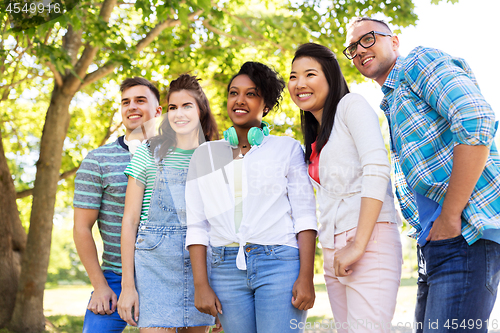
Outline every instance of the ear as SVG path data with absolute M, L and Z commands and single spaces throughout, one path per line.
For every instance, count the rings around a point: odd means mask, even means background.
M 266 116 L 269 111 L 269 108 L 267 107 L 265 107 L 263 111 L 263 116 Z
M 162 115 L 162 106 L 158 106 L 156 109 L 155 117 L 158 117 Z
M 397 35 L 395 35 L 390 38 L 392 38 L 391 43 L 393 51 L 398 51 L 399 49 L 399 39 Z

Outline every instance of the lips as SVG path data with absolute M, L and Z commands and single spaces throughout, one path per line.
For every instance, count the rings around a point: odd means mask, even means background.
M 363 67 L 365 65 L 375 58 L 374 56 L 369 56 L 365 58 L 364 58 L 361 63 L 362 63 Z
M 174 122 L 176 125 L 181 126 L 185 125 L 189 123 L 189 121 L 185 120 L 181 120 L 183 121 L 176 121 Z
M 296 94 L 298 101 L 304 101 L 309 99 L 313 94 L 312 92 L 301 92 L 297 94 Z
M 246 114 L 250 111 L 243 109 L 233 109 L 233 112 L 239 114 Z

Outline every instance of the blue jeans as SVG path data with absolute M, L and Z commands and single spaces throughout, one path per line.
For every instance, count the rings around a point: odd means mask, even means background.
M 419 272 L 416 311 L 415 309 L 416 332 L 486 332 L 493 325 L 488 320 L 496 299 L 497 292 L 500 276 L 500 244 L 488 240 L 480 239 L 470 246 L 461 235 L 455 238 L 429 242 L 422 247 L 417 247 L 418 254 Z
M 266 333 L 271 332 L 275 333 L 296 332 L 300 331 L 292 328 L 306 321 L 307 312 L 296 309 L 291 303 L 293 285 L 298 277 L 300 266 L 298 249 L 284 245 L 262 245 L 250 244 L 245 246 L 245 254 L 247 262 L 247 270 L 239 270 L 236 266 L 236 258 L 238 251 L 238 247 L 212 247 L 212 269 L 210 281 L 212 288 L 221 302 L 223 315 L 218 315 L 225 333 Z
M 85 315 L 83 329 L 82 333 L 93 333 L 100 332 L 98 333 L 115 332 L 121 332 L 126 328 L 127 323 L 121 319 L 117 310 L 110 315 L 105 314 L 103 315 L 99 314 L 95 314 L 87 309 Z M 103 274 L 107 281 L 109 286 L 117 296 L 119 298 L 121 291 L 121 276 L 111 271 L 104 271 Z M 111 301 L 110 306 L 111 308 Z

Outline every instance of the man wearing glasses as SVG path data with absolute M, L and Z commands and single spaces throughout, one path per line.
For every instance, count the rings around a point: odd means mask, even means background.
M 466 62 L 436 49 L 417 47 L 405 58 L 399 55 L 399 41 L 385 22 L 369 18 L 354 18 L 347 29 L 347 46 L 343 53 L 365 77 L 375 80 L 382 88 L 384 95 L 381 105 L 390 125 L 392 162 L 394 166 L 396 189 L 403 215 L 413 227 L 411 236 L 417 239 L 419 271 L 415 325 L 417 332 L 430 332 L 465 331 L 486 332 L 491 325 L 489 317 L 495 301 L 500 274 L 500 159 L 493 139 L 497 128 L 493 111 L 480 92 L 475 78 Z

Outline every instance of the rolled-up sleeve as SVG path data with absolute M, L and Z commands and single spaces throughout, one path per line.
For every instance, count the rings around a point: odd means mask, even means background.
M 494 139 L 497 127 L 494 112 L 481 93 L 474 76 L 466 62 L 462 59 L 456 58 L 437 52 L 428 52 L 419 56 L 405 72 L 405 77 L 411 88 L 428 104 L 450 123 L 450 129 L 453 135 L 453 141 L 458 144 L 490 146 Z

